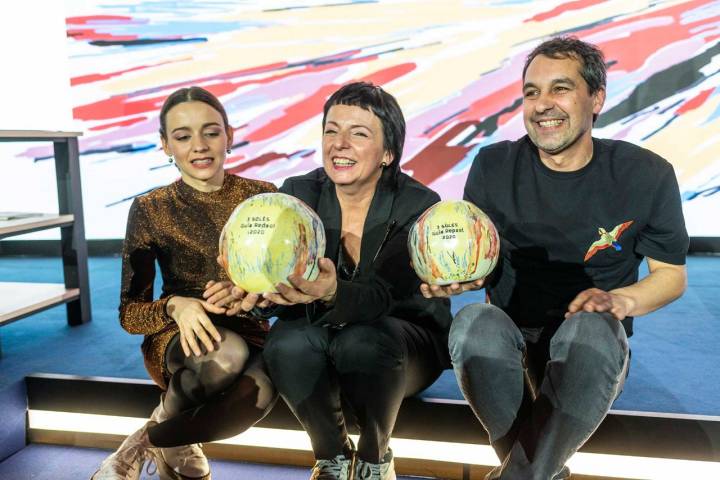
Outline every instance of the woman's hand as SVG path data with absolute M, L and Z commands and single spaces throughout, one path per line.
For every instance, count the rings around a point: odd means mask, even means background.
M 236 286 L 231 281 L 215 281 L 211 280 L 205 286 L 206 290 L 203 294 L 203 298 L 207 299 L 207 302 L 227 309 L 225 313 L 229 316 L 235 316 L 242 312 L 250 312 L 254 307 L 265 308 L 271 305 L 270 301 L 261 298 L 260 294 L 250 294 L 246 292 L 241 288 Z M 223 267 L 222 257 L 218 256 L 216 260 L 219 265 Z
M 313 281 L 307 280 L 298 275 L 289 275 L 288 280 L 290 286 L 280 283 L 276 286 L 278 293 L 267 293 L 263 294 L 264 298 L 280 305 L 307 304 L 317 300 L 328 302 L 334 301 L 337 289 L 337 277 L 334 263 L 329 258 L 321 258 L 319 261 L 319 276 Z
M 167 314 L 177 323 L 181 337 L 181 346 L 186 356 L 195 355 L 200 357 L 203 353 L 200 347 L 200 342 L 211 353 L 215 348 L 213 341 L 221 342 L 221 336 L 205 312 L 220 314 L 225 313 L 225 309 L 205 301 L 194 298 L 177 296 L 173 296 L 168 301 L 166 306 Z
M 232 294 L 233 283 L 229 281 L 218 281 L 210 280 L 206 285 L 203 294 L 203 298 L 210 304 L 220 307 L 228 307 L 228 305 L 233 303 L 235 299 Z
M 206 285 L 206 289 L 203 295 L 207 302 L 214 305 L 226 308 L 226 315 L 231 316 L 235 316 L 242 312 L 250 312 L 254 307 L 265 308 L 271 305 L 270 301 L 262 298 L 260 294 L 247 293 L 241 288 L 228 281 L 209 281 Z

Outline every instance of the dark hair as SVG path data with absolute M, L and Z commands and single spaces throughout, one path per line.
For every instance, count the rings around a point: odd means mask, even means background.
M 400 161 L 402 155 L 405 137 L 405 120 L 401 109 L 396 99 L 379 86 L 365 82 L 354 82 L 345 85 L 330 96 L 324 105 L 323 112 L 322 127 L 325 128 L 326 118 L 331 107 L 337 105 L 356 106 L 372 112 L 381 122 L 383 130 L 383 149 L 391 153 L 393 160 L 388 167 L 384 169 L 383 176 L 394 185 L 398 177 Z
M 562 36 L 553 38 L 544 42 L 539 45 L 527 56 L 523 70 L 522 77 L 524 82 L 527 69 L 532 61 L 536 56 L 541 55 L 554 59 L 558 59 L 573 58 L 579 61 L 581 65 L 580 74 L 587 84 L 591 95 L 606 87 L 606 68 L 604 56 L 597 46 L 580 40 L 572 36 Z
M 166 122 L 167 113 L 175 106 L 182 103 L 195 101 L 207 104 L 221 114 L 224 124 L 224 128 L 228 129 L 229 123 L 227 113 L 217 97 L 208 91 L 200 87 L 194 86 L 191 87 L 178 89 L 167 97 L 162 106 L 160 113 L 160 126 L 159 133 L 163 139 L 167 139 Z

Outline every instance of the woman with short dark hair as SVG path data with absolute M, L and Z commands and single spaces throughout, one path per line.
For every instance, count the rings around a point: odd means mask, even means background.
M 280 191 L 298 197 L 317 212 L 324 224 L 327 241 L 326 258 L 320 260 L 320 274 L 314 282 L 290 275 L 288 285 L 278 284 L 278 293 L 264 294 L 264 298 L 284 307 L 276 311 L 278 319 L 269 333 L 263 354 L 275 386 L 309 434 L 316 460 L 311 479 L 348 479 L 354 458 L 354 479 L 395 479 L 392 453 L 388 445 L 402 399 L 429 386 L 449 364 L 447 349 L 447 333 L 451 320 L 448 300 L 424 299 L 419 290 L 420 281 L 411 268 L 407 245 L 408 232 L 417 216 L 440 199 L 436 193 L 399 171 L 406 123 L 397 101 L 380 87 L 360 82 L 343 86 L 328 99 L 323 110 L 322 168 L 286 180 Z M 345 425 L 357 423 L 361 435 L 356 449 L 349 440 Z M 235 288 L 235 298 L 245 298 L 244 292 Z

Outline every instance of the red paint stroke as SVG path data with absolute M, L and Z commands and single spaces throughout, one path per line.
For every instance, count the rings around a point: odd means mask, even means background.
M 680 16 L 689 9 L 703 5 L 708 2 L 699 0 L 687 4 L 674 6 L 639 16 L 626 18 L 609 24 L 600 25 L 586 32 L 588 35 L 623 25 L 628 25 L 643 19 L 658 18 L 672 16 L 676 20 L 667 26 L 653 27 L 631 33 L 628 38 L 605 42 L 600 45 L 608 58 L 617 61 L 613 68 L 625 70 L 633 70 L 639 68 L 649 56 L 665 45 L 691 37 L 693 25 L 680 25 Z M 514 103 L 521 89 L 521 81 L 517 82 L 477 100 L 470 105 L 467 111 L 452 119 L 453 122 L 476 121 L 486 118 Z M 598 2 L 592 0 L 568 3 L 563 7 L 583 8 Z M 300 106 L 311 106 L 314 111 L 319 111 L 318 98 L 323 95 L 318 94 Z M 264 140 L 282 132 L 279 127 L 268 136 L 264 128 L 254 133 Z M 498 120 L 499 125 L 505 123 L 514 117 L 514 113 L 505 113 Z M 312 116 L 306 114 L 285 124 L 287 129 L 291 127 L 289 123 L 301 121 Z M 440 129 L 445 128 L 447 122 L 434 128 L 427 136 L 431 136 Z M 389 80 L 381 78 L 369 79 L 380 84 Z M 632 43 L 632 48 L 627 47 Z
M 472 147 L 468 146 L 448 146 L 449 142 L 463 131 L 470 126 L 474 126 L 478 122 L 470 121 L 466 121 L 453 126 L 446 132 L 422 150 L 409 161 L 403 164 L 403 169 L 411 170 L 415 179 L 427 185 L 436 180 L 464 158 Z
M 254 167 L 258 167 L 272 162 L 276 160 L 283 159 L 287 159 L 289 155 L 273 152 L 268 152 L 240 165 L 227 169 L 226 168 L 226 172 L 233 174 L 238 174 L 244 171 Z
M 500 115 L 497 120 L 497 126 L 499 127 L 504 125 L 514 118 L 517 114 L 518 110 L 522 111 L 522 104 L 520 104 L 517 108 L 511 111 L 506 112 Z
M 691 99 L 687 101 L 674 112 L 678 115 L 681 115 L 698 108 L 704 104 L 706 100 L 710 97 L 712 93 L 715 89 L 711 88 L 701 92 L 697 95 Z
M 381 86 L 405 75 L 415 70 L 416 64 L 412 62 L 409 62 L 397 65 L 380 70 L 369 75 L 361 79 L 361 81 L 369 82 Z
M 237 77 L 271 72 L 282 68 L 289 67 L 289 63 L 286 61 L 269 64 L 232 71 L 220 74 L 214 74 L 210 76 L 195 78 L 190 84 L 198 84 L 208 81 L 215 81 L 219 79 L 233 79 Z M 301 73 L 305 73 L 309 71 L 319 71 L 360 62 L 374 60 L 378 57 L 374 55 L 361 59 L 352 59 L 341 62 L 330 62 L 319 65 L 306 65 L 301 68 L 272 77 L 267 81 L 261 83 L 267 83 Z M 352 51 L 335 54 L 322 57 L 316 61 L 330 60 L 359 53 L 362 50 L 352 50 Z M 180 82 L 180 83 L 165 85 L 164 88 L 180 87 L 189 84 L 186 82 Z
M 71 78 L 71 86 L 74 86 L 109 79 L 113 77 L 122 75 L 126 73 L 152 68 L 185 60 L 171 60 L 149 65 L 143 65 L 127 69 L 101 74 L 90 74 Z
M 152 67 L 158 65 L 144 65 L 128 69 L 112 72 L 105 74 L 92 74 L 76 77 L 71 78 L 71 86 L 74 86 L 109 79 L 113 77 L 122 75 L 126 73 L 141 70 Z
M 166 96 L 159 96 L 139 101 L 129 100 L 139 93 L 135 93 L 119 95 L 77 107 L 73 109 L 73 118 L 81 120 L 96 120 L 111 119 L 130 115 L 148 113 L 158 110 Z M 240 82 L 227 82 L 205 86 L 203 87 L 218 96 L 230 93 L 246 85 L 271 83 L 275 81 L 302 74 L 327 70 L 362 62 L 366 62 L 376 59 L 376 56 L 370 56 L 360 59 L 353 59 L 346 61 L 317 66 L 309 65 L 297 70 L 275 75 L 262 79 L 252 79 Z M 178 88 L 184 86 L 196 85 L 202 83 L 194 79 L 189 81 L 173 84 L 172 87 Z M 217 80 L 218 76 L 208 77 L 208 80 Z M 398 67 L 389 67 L 393 69 Z
M 452 120 L 460 122 L 482 120 L 490 116 L 495 114 L 513 104 L 521 94 L 522 87 L 521 82 L 518 78 L 518 81 L 512 83 L 499 90 L 492 92 L 488 92 L 488 95 L 479 98 L 469 105 L 468 109 Z
M 497 91 L 488 92 L 487 95 L 480 97 L 468 106 L 466 111 L 435 126 L 423 135 L 430 138 L 444 128 L 451 122 L 472 122 L 481 121 L 490 116 L 495 114 L 513 104 L 521 93 L 521 81 L 519 80 Z M 498 121 L 498 125 L 505 123 L 511 119 L 514 115 L 515 111 L 501 115 Z
M 715 21 L 718 17 L 702 19 L 684 24 L 681 23 L 681 16 L 686 12 L 712 2 L 705 0 L 698 0 L 676 5 L 663 9 L 601 25 L 591 28 L 583 33 L 581 38 L 610 29 L 615 29 L 643 20 L 672 17 L 672 21 L 666 25 L 650 27 L 643 30 L 629 33 L 627 37 L 598 43 L 598 47 L 603 51 L 607 61 L 617 61 L 610 70 L 633 71 L 641 67 L 649 57 L 663 47 L 679 41 L 694 37 L 693 31 L 699 22 L 709 23 Z
M 135 40 L 139 38 L 137 35 L 115 35 L 108 33 L 99 33 L 94 29 L 67 29 L 67 36 L 79 41 L 92 41 L 103 40 L 126 41 Z
M 325 101 L 338 87 L 334 84 L 321 86 L 316 92 L 300 101 L 286 108 L 283 115 L 248 135 L 245 139 L 251 142 L 256 142 L 266 140 L 292 128 L 292 127 L 305 121 L 321 112 Z
M 111 123 L 99 125 L 89 128 L 90 131 L 95 131 L 104 130 L 109 128 L 116 127 L 128 126 L 142 121 L 147 119 L 146 115 L 133 118 Z
M 325 102 L 330 95 L 341 86 L 336 84 L 322 85 L 318 90 L 304 99 L 286 108 L 283 115 L 248 135 L 245 139 L 251 142 L 256 142 L 266 140 L 282 133 L 320 113 Z M 360 79 L 377 85 L 383 85 L 414 70 L 416 66 L 414 63 L 405 63 L 380 70 Z
M 164 101 L 164 97 L 158 97 L 136 101 L 129 101 L 129 94 L 122 94 L 88 104 L 73 108 L 73 118 L 81 120 L 105 120 L 132 115 L 143 114 L 159 109 Z
M 532 21 L 541 22 L 548 19 L 556 17 L 566 12 L 571 11 L 584 9 L 604 2 L 604 0 L 578 0 L 570 2 L 562 4 L 551 10 L 546 12 L 540 13 L 524 21 L 524 23 L 530 22 Z
M 128 20 L 132 20 L 132 17 L 115 15 L 94 15 L 90 16 L 84 16 L 66 17 L 66 25 L 81 25 L 91 23 L 107 21 Z

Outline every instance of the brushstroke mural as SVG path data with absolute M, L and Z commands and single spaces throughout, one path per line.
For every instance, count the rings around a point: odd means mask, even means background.
M 452 1 L 196 1 L 69 1 L 66 21 L 74 116 L 85 130 L 80 143 L 85 202 L 86 231 L 89 238 L 122 238 L 130 199 L 179 177 L 176 168 L 166 162 L 158 141 L 158 110 L 165 96 L 181 86 L 201 85 L 219 96 L 228 110 L 236 141 L 225 167 L 230 173 L 282 183 L 283 179 L 319 166 L 321 106 L 328 95 L 347 81 L 364 80 L 380 84 L 397 97 L 407 117 L 408 131 L 402 168 L 447 198 L 459 198 L 473 155 L 486 144 L 522 136 L 521 73 L 525 55 L 541 40 L 556 34 L 571 34 L 602 47 L 609 65 L 607 101 L 593 134 L 630 141 L 652 149 L 673 163 L 680 182 L 689 230 L 693 236 L 720 236 L 720 39 L 720 2 L 709 0 L 667 1 L 526 1 L 522 0 Z M 52 153 L 42 145 L 18 151 L 16 159 L 43 169 Z

